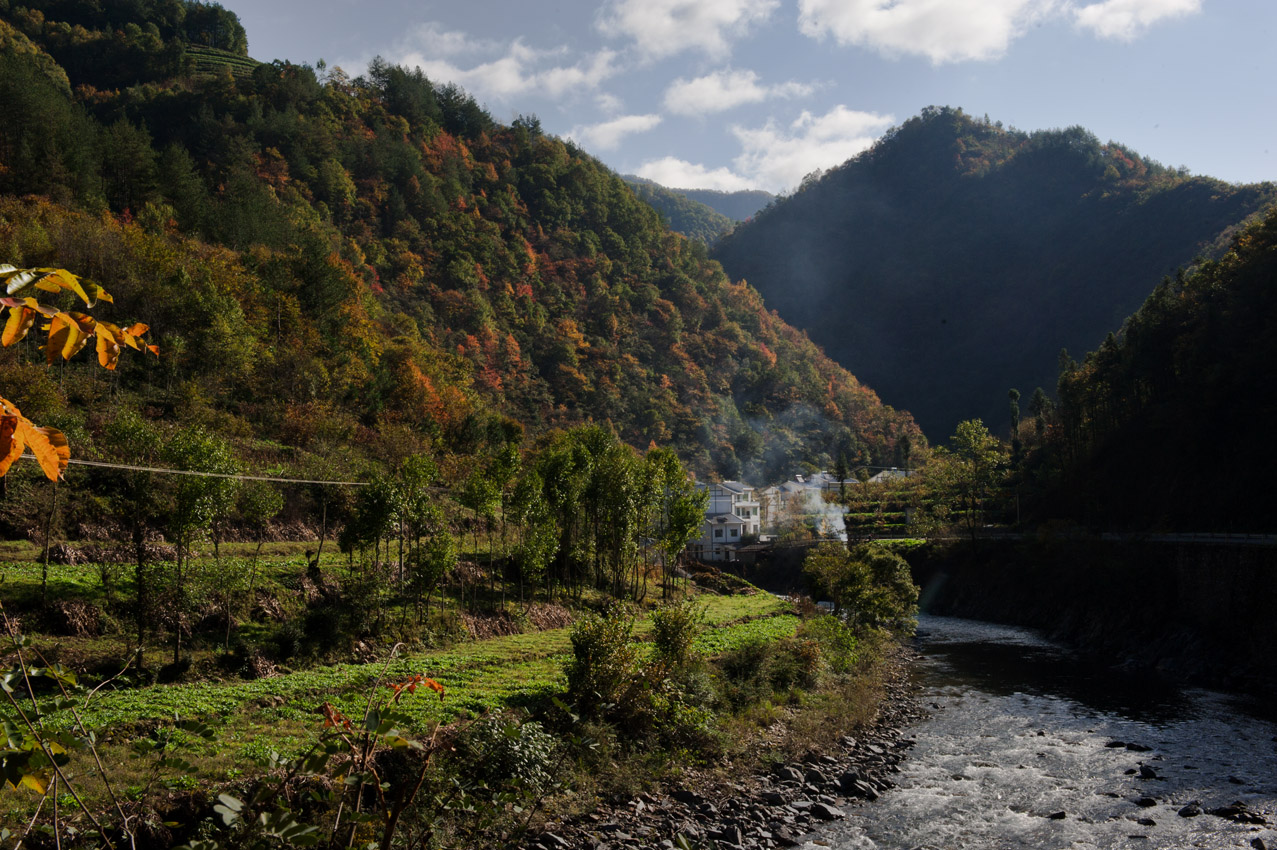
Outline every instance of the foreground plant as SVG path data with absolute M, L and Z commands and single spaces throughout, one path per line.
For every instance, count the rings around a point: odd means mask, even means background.
M 401 698 L 420 689 L 445 697 L 443 685 L 421 674 L 383 684 L 394 651 L 372 687 L 362 714 L 351 718 L 327 701 L 320 709 L 324 730 L 310 750 L 291 760 L 272 752 L 271 761 L 283 774 L 277 781 L 257 783 L 248 795 L 221 793 L 211 812 L 221 820 L 221 830 L 183 845 L 187 850 L 216 850 L 223 847 L 297 847 L 314 845 L 392 847 L 406 813 L 418 799 L 435 756 L 444 750 L 439 721 L 425 734 L 416 733 L 414 716 L 398 708 Z M 8 644 L 8 668 L 0 676 L 5 702 L 0 767 L 6 790 L 39 795 L 32 814 L 20 832 L 0 827 L 0 840 L 16 839 L 13 850 L 22 847 L 35 832 L 51 836 L 56 846 L 136 847 L 146 801 L 154 790 L 175 790 L 192 769 L 190 741 L 214 739 L 213 728 L 192 719 L 156 729 L 132 745 L 135 752 L 154 759 L 146 786 L 130 790 L 130 802 L 115 787 L 97 747 L 101 731 L 88 728 L 82 718 L 91 700 L 114 679 L 89 690 L 61 665 L 47 663 L 18 631 L 16 622 L 0 609 Z M 84 766 L 100 780 L 110 805 L 95 812 L 94 803 L 83 796 Z M 410 774 L 392 779 L 386 775 L 386 753 L 409 753 Z M 292 792 L 310 779 L 315 779 L 304 807 Z M 466 794 L 458 783 L 438 811 Z M 427 818 L 415 842 L 427 841 L 434 823 Z M 199 826 L 168 821 L 164 826 L 181 830 Z M 68 797 L 75 804 L 72 816 L 64 812 Z M 37 682 L 52 682 L 51 696 Z M 46 722 L 57 713 L 58 726 Z
M 67 311 L 39 302 L 36 294 L 72 292 L 89 309 L 100 301 L 112 302 L 112 298 L 104 289 L 63 269 L 51 268 L 21 268 L 0 264 L 0 283 L 6 292 L 0 303 L 9 313 L 0 335 L 0 344 L 7 347 L 24 339 L 39 318 L 49 320 L 42 328 L 48 333 L 44 348 L 49 365 L 58 359 L 69 360 L 85 347 L 91 339 L 95 339 L 99 364 L 109 370 L 115 370 L 123 345 L 138 351 L 146 350 L 158 356 L 158 347 L 144 343 L 142 337 L 150 328 L 141 322 L 124 329 L 79 311 Z M 17 406 L 0 395 L 0 477 L 4 476 L 14 461 L 29 448 L 49 480 L 57 480 L 68 465 L 70 453 L 66 437 L 57 429 L 37 426 L 23 415 Z

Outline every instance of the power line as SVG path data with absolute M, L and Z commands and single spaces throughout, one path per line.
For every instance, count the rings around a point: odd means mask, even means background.
M 272 482 L 292 484 L 312 484 L 342 486 L 368 486 L 370 482 L 299 479 L 265 476 L 220 473 L 119 464 L 86 460 L 70 459 L 70 464 L 130 471 L 221 478 L 228 479 Z M 22 458 L 36 460 L 33 454 L 24 454 Z

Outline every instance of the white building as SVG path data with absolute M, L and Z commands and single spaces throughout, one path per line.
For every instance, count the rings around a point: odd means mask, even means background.
M 688 545 L 689 554 L 694 558 L 704 561 L 736 561 L 735 553 L 745 537 L 758 537 L 762 521 L 762 510 L 753 487 L 736 481 L 725 481 L 719 483 L 697 486 L 708 491 L 709 495 L 701 537 Z

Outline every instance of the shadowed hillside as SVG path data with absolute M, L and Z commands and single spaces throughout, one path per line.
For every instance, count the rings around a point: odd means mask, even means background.
M 786 320 L 806 330 L 830 355 L 877 389 L 889 403 L 909 408 L 932 437 L 949 433 L 958 420 L 978 416 L 992 423 L 1006 422 L 1006 390 L 1054 386 L 1059 350 L 1092 349 L 1142 303 L 1159 279 L 1225 242 L 1232 228 L 1277 198 L 1273 185 L 1236 186 L 1164 168 L 1114 143 L 1104 144 L 1081 128 L 1026 134 L 975 120 L 955 109 L 933 107 L 889 133 L 870 150 L 772 206 L 719 242 L 713 253 L 733 278 L 746 278 Z

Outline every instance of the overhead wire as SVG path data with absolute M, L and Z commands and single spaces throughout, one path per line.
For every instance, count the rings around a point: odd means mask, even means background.
M 310 484 L 340 486 L 368 486 L 370 482 L 286 478 L 282 477 L 210 472 L 123 464 L 77 459 L 70 459 L 68 464 L 130 471 L 182 475 L 253 481 L 261 481 L 291 484 Z M 27 453 L 21 456 L 25 459 L 35 460 L 34 455 Z

